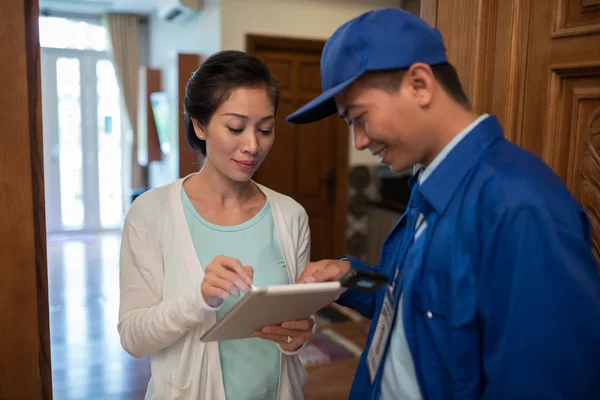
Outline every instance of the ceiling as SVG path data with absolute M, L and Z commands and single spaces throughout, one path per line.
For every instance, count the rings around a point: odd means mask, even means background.
M 88 14 L 99 15 L 108 12 L 116 12 L 142 14 L 149 14 L 153 13 L 159 0 L 40 0 L 40 11 L 44 14 Z M 319 1 L 338 2 L 363 2 L 366 0 L 321 0 Z M 377 7 L 378 0 L 367 0 L 373 2 L 375 7 Z M 398 0 L 399 5 L 403 4 L 404 0 Z M 305 1 L 303 0 L 282 0 L 285 1 Z M 385 1 L 386 5 L 390 1 Z M 379 0 L 379 4 L 383 1 Z
M 156 9 L 157 0 L 40 0 L 40 9 L 41 13 L 47 13 L 54 14 L 58 13 L 69 14 L 103 14 L 107 12 L 120 12 L 125 13 L 148 14 L 152 13 Z

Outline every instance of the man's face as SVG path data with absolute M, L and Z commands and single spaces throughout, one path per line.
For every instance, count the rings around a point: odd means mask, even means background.
M 413 78 L 409 77 L 410 69 L 405 75 L 399 87 L 390 89 L 376 87 L 367 79 L 360 79 L 341 93 L 335 98 L 339 113 L 348 123 L 352 129 L 355 149 L 360 150 L 368 149 L 372 154 L 377 156 L 382 164 L 388 165 L 394 172 L 399 172 L 409 168 L 418 163 L 422 162 L 426 151 L 427 139 L 427 125 L 423 118 L 424 114 L 422 94 L 419 87 L 415 87 Z

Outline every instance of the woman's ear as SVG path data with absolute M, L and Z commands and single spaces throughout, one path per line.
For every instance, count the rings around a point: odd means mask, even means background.
M 195 133 L 197 137 L 201 140 L 205 140 L 206 137 L 204 129 L 202 125 L 194 118 L 192 118 L 192 121 Z

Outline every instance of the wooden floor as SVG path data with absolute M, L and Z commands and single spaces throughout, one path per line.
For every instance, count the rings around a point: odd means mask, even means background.
M 350 358 L 352 359 L 341 360 L 322 365 L 310 366 L 306 368 L 309 378 L 309 383 L 304 392 L 306 400 L 338 400 L 347 399 L 359 358 Z M 350 321 L 344 323 L 329 325 L 326 328 L 340 334 L 362 348 L 365 347 L 366 337 L 355 322 Z
M 101 235 L 79 236 L 68 239 L 50 237 L 48 241 L 48 261 L 53 390 L 55 400 L 124 400 L 143 399 L 150 373 L 148 358 L 136 359 L 130 356 L 122 349 L 116 329 L 119 299 L 118 272 L 120 237 L 118 233 Z M 353 358 L 318 366 L 308 366 L 309 383 L 304 395 L 307 400 L 326 399 L 331 400 L 347 398 L 358 359 Z M 339 323 L 328 326 L 363 347 L 365 337 L 354 322 Z
M 120 239 L 119 234 L 108 234 L 100 236 L 79 236 L 73 240 L 48 240 L 48 262 L 51 346 L 54 400 L 88 399 L 92 400 L 143 399 L 149 375 L 149 361 L 145 359 L 136 359 L 130 356 L 122 349 L 116 328 L 119 301 L 118 266 Z

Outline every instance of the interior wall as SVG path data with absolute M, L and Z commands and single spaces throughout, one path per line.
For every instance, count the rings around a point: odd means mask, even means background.
M 245 50 L 245 34 L 260 34 L 306 38 L 311 39 L 327 39 L 341 25 L 351 19 L 369 10 L 385 7 L 396 7 L 400 5 L 400 0 L 352 0 L 348 1 L 324 0 L 221 0 L 222 14 L 222 48 Z
M 210 54 L 221 49 L 221 19 L 222 15 L 221 0 L 204 0 L 204 5 L 201 11 L 193 15 L 186 20 L 169 22 L 158 18 L 155 12 L 149 19 L 150 33 L 150 67 L 157 68 L 167 66 L 170 60 L 176 52 Z
M 420 16 L 421 4 L 421 0 L 404 0 L 402 6 L 402 8 L 406 10 L 414 15 Z
M 162 69 L 162 83 L 163 91 L 166 91 L 169 99 L 170 111 L 169 123 L 171 135 L 170 145 L 173 152 L 163 157 L 163 161 L 151 163 L 149 169 L 149 181 L 151 188 L 169 183 L 178 177 L 179 161 L 177 152 L 178 144 L 178 114 L 179 110 L 177 66 L 177 53 L 199 54 L 205 56 L 209 55 L 221 49 L 221 2 L 217 0 L 204 0 L 204 5 L 201 11 L 184 21 L 168 22 L 160 19 L 154 14 L 150 17 L 149 24 L 150 39 L 149 52 L 149 67 Z

